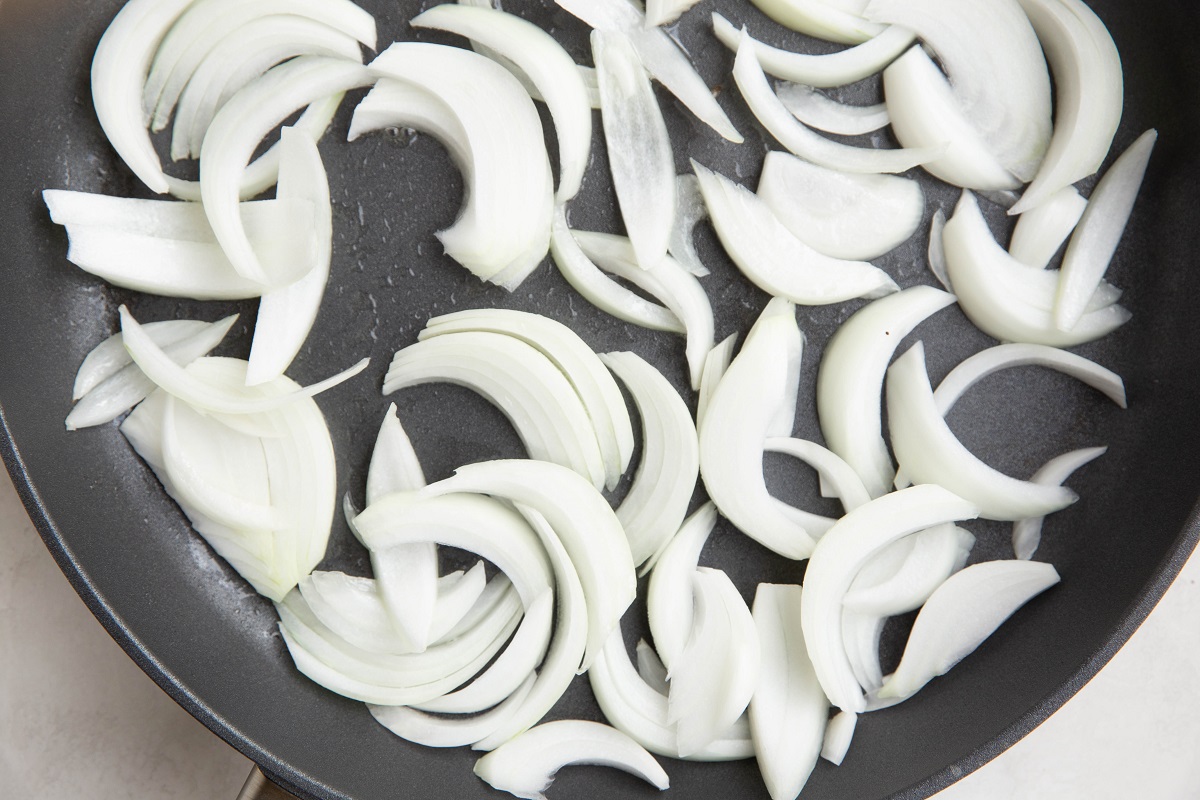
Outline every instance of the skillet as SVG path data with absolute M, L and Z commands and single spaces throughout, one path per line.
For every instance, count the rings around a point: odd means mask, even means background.
M 63 428 L 74 374 L 84 354 L 117 328 L 116 307 L 126 302 L 139 320 L 243 314 L 225 355 L 246 355 L 254 305 L 154 299 L 104 285 L 65 262 L 66 237 L 48 218 L 39 196 L 44 187 L 148 197 L 107 146 L 92 111 L 87 69 L 98 38 L 120 6 L 119 0 L 0 0 L 0 275 L 0 449 L 26 506 L 52 554 L 94 614 L 134 660 L 177 702 L 302 799 L 459 798 L 498 796 L 471 775 L 472 753 L 423 749 L 396 739 L 372 721 L 364 707 L 320 689 L 295 672 L 275 628 L 274 611 L 197 537 L 113 425 L 69 435 Z M 1095 0 L 1091 3 L 1113 32 L 1126 68 L 1126 107 L 1114 154 L 1152 125 L 1162 134 L 1141 198 L 1109 276 L 1135 317 L 1123 330 L 1078 351 L 1119 372 L 1127 382 L 1131 407 L 1125 412 L 1062 377 L 1022 368 L 991 378 L 959 403 L 949 421 L 970 448 L 1001 469 L 1024 477 L 1057 452 L 1103 442 L 1110 452 L 1070 481 L 1084 500 L 1048 521 L 1038 558 L 1056 564 L 1064 583 L 1032 603 L 949 676 L 933 682 L 913 701 L 864 719 L 843 767 L 818 764 L 803 798 L 925 798 L 995 756 L 1046 718 L 1098 671 L 1150 612 L 1200 537 L 1195 504 L 1200 492 L 1200 335 L 1195 331 L 1200 228 L 1195 221 L 1200 161 L 1191 150 L 1198 121 L 1200 11 L 1180 0 L 1131 3 Z M 347 146 L 344 137 L 357 93 L 350 96 L 322 144 L 335 200 L 334 278 L 313 334 L 289 374 L 305 384 L 371 355 L 367 374 L 320 397 L 338 453 L 339 490 L 361 498 L 372 441 L 388 401 L 395 398 L 431 481 L 470 461 L 522 455 L 518 442 L 498 412 L 468 392 L 425 386 L 385 399 L 378 389 L 389 359 L 435 313 L 487 305 L 534 310 L 569 323 L 597 350 L 635 349 L 684 389 L 680 340 L 629 328 L 589 307 L 546 264 L 513 295 L 480 284 L 443 256 L 432 232 L 450 224 L 461 201 L 462 182 L 442 149 L 425 136 L 379 135 Z M 682 173 L 689 157 L 752 183 L 769 139 L 752 121 L 734 89 L 725 87 L 720 99 L 748 143 L 731 149 L 669 100 L 664 107 Z M 718 10 L 773 44 L 819 50 L 736 0 L 712 0 L 684 18 L 677 33 L 712 86 L 724 85 L 733 61 L 707 30 L 707 11 Z M 705 281 L 717 315 L 717 338 L 747 330 L 767 298 L 738 277 L 707 226 L 700 226 L 697 245 L 714 274 Z M 757 581 L 798 581 L 803 567 L 780 562 L 725 526 L 707 548 L 702 562 L 726 568 L 748 597 Z M 667 761 L 675 798 L 766 797 L 753 763 L 698 765 Z M 952 308 L 931 319 L 909 340 L 924 339 L 934 382 L 966 355 L 993 344 Z M 796 435 L 820 440 L 812 404 L 822 344 L 858 303 L 798 312 L 808 339 Z M 612 770 L 566 770 L 551 792 L 557 798 L 650 796 L 651 790 Z M 618 230 L 600 154 L 571 213 L 576 227 Z M 547 0 L 511 0 L 505 7 L 549 26 L 581 62 L 587 59 L 586 29 Z M 441 35 L 413 35 L 404 22 L 427 3 L 361 0 L 379 21 L 381 46 L 399 38 L 455 42 Z M 922 233 L 880 262 L 903 286 L 933 282 L 923 264 L 927 235 Z M 781 461 L 767 460 L 770 483 L 790 499 L 820 508 L 814 481 Z M 366 557 L 338 518 L 323 568 L 368 574 Z M 975 561 L 1010 556 L 1007 525 L 975 522 Z M 599 718 L 585 683 L 578 681 L 550 717 Z M 925 180 L 928 208 L 951 209 L 958 193 Z M 884 636 L 884 668 L 894 664 L 903 643 L 904 620 Z M 867 81 L 844 99 L 867 101 L 879 88 Z M 987 208 L 998 233 L 1006 229 L 1002 209 Z

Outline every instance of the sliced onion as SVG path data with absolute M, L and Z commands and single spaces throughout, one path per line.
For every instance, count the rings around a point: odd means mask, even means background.
M 822 0 L 752 0 L 755 6 L 777 22 L 791 29 L 828 41 L 844 44 L 856 44 L 864 42 L 884 31 L 885 27 L 864 19 L 862 15 L 839 8 L 833 3 Z
M 954 303 L 954 296 L 927 286 L 917 286 L 870 304 L 859 311 L 838 329 L 826 346 L 817 381 L 817 409 L 823 435 L 829 447 L 854 469 L 873 498 L 888 492 L 895 473 L 881 430 L 881 393 L 887 367 L 900 341 L 928 317 Z
M 1018 0 L 1037 34 L 1054 76 L 1056 111 L 1053 135 L 1043 163 L 1019 202 L 1010 210 L 1010 214 L 1022 214 L 1040 205 L 1061 189 L 1096 172 L 1108 153 L 1121 118 L 1123 102 L 1123 75 L 1119 53 L 1105 25 L 1087 5 L 1079 0 Z
M 843 144 L 824 137 L 809 128 L 792 116 L 769 85 L 758 59 L 753 41 L 746 36 L 738 46 L 733 74 L 738 87 L 752 112 L 773 137 L 794 154 L 819 165 L 846 172 L 869 173 L 898 173 L 937 158 L 946 150 L 943 146 L 922 147 L 915 149 L 871 149 Z
M 707 502 L 686 520 L 660 553 L 651 572 L 646 595 L 647 615 L 657 654 L 668 671 L 678 662 L 686 646 L 688 637 L 693 626 L 693 588 L 691 579 L 699 564 L 700 555 L 716 524 L 717 510 L 713 503 Z
M 888 111 L 885 104 L 881 103 L 867 106 L 842 103 L 820 92 L 812 86 L 799 83 L 787 83 L 777 87 L 777 96 L 790 113 L 803 123 L 818 130 L 847 136 L 866 135 L 889 125 Z
M 896 285 L 887 274 L 867 263 L 837 259 L 822 255 L 795 237 L 771 211 L 765 202 L 747 189 L 693 161 L 693 168 L 700 180 L 701 189 L 712 216 L 712 222 L 727 252 L 746 277 L 764 291 L 802 305 L 832 304 L 859 297 L 881 296 L 896 290 Z
M 925 205 L 924 195 L 917 181 L 890 175 L 867 175 L 830 170 L 777 151 L 767 153 L 756 192 L 791 233 L 818 252 L 839 259 L 868 261 L 888 253 L 910 238 L 921 224 Z
M 633 353 L 610 353 L 600 358 L 626 386 L 633 398 L 642 420 L 642 458 L 629 490 L 616 512 L 629 542 L 635 566 L 640 565 L 665 546 L 682 524 L 696 486 L 699 473 L 698 439 L 690 411 L 677 392 L 658 370 Z
M 885 495 L 847 514 L 817 543 L 806 570 L 801 620 L 807 648 L 818 678 L 833 706 L 860 713 L 866 709 L 866 701 L 847 659 L 841 624 L 842 600 L 856 575 L 875 554 L 892 543 L 914 532 L 945 523 L 974 518 L 978 513 L 977 507 L 939 486 L 926 484 Z
M 639 777 L 660 790 L 669 789 L 669 779 L 654 757 L 629 737 L 615 729 L 598 723 L 574 720 L 561 720 L 541 725 L 518 736 L 477 761 L 474 770 L 477 775 L 494 788 L 530 800 L 544 800 L 544 793 L 561 767 L 576 764 L 592 764 L 620 769 Z
M 828 713 L 828 702 L 814 671 L 805 645 L 800 620 L 802 589 L 796 585 L 758 584 L 752 611 L 761 651 L 761 664 L 756 687 L 749 706 L 750 723 L 757 761 L 769 794 L 775 800 L 790 800 L 800 793 L 820 755 Z
M 953 288 L 949 278 L 943 239 L 943 235 L 946 219 L 944 211 L 939 208 L 934 214 L 931 220 L 930 231 L 930 237 L 927 254 L 930 270 L 939 282 L 947 292 L 953 293 Z
M 647 0 L 646 7 L 646 26 L 663 26 L 675 21 L 684 13 L 699 2 L 699 0 Z
M 705 357 L 700 388 L 698 392 L 696 418 L 698 425 L 705 415 L 713 394 L 722 378 L 732 362 L 737 343 L 737 333 L 731 335 L 713 347 Z
M 1060 580 L 1057 571 L 1049 564 L 1026 561 L 994 561 L 974 565 L 963 570 L 952 577 L 930 597 L 915 622 L 899 666 L 878 693 L 881 698 L 912 696 L 930 680 L 944 674 L 972 652 L 1021 606 Z
M 861 479 L 851 466 L 833 452 L 813 442 L 792 438 L 769 438 L 764 443 L 764 451 L 784 454 L 798 459 L 817 470 L 820 477 L 823 496 L 837 498 L 847 512 L 869 501 L 871 497 Z
M 731 50 L 736 51 L 743 38 L 751 42 L 764 71 L 777 78 L 818 88 L 831 88 L 854 83 L 882 71 L 914 43 L 916 35 L 898 26 L 890 26 L 861 44 L 836 53 L 824 55 L 812 55 L 792 52 L 769 46 L 751 37 L 715 11 L 712 15 L 713 30 L 718 39 Z
M 666 668 L 654 648 L 646 640 L 640 639 L 636 648 L 638 672 L 644 682 L 665 697 L 668 692 L 668 676 Z
M 693 235 L 696 224 L 709 216 L 700 191 L 697 178 L 689 173 L 676 177 L 676 212 L 669 238 L 668 253 L 676 259 L 690 272 L 697 277 L 706 277 L 710 272 L 702 263 L 696 249 Z
M 79 400 L 99 385 L 133 363 L 125 347 L 121 333 L 116 333 L 106 339 L 90 351 L 79 367 L 73 388 L 72 400 Z M 215 325 L 236 321 L 236 314 L 218 323 L 211 323 L 195 320 L 168 320 L 143 324 L 143 329 L 159 347 L 165 348 L 208 331 Z
M 921 607 L 935 590 L 951 575 L 962 569 L 975 543 L 975 537 L 964 529 L 952 524 L 944 524 L 919 532 L 908 538 L 913 544 L 906 552 L 886 548 L 871 563 L 882 560 L 891 561 L 884 569 L 892 574 L 880 580 L 863 580 L 865 570 L 858 575 L 844 599 L 845 608 L 852 612 L 883 617 L 897 616 Z
M 837 766 L 841 765 L 848 751 L 856 729 L 858 714 L 847 711 L 842 711 L 830 719 L 824 734 L 824 742 L 819 756 Z
M 1046 485 L 1061 485 L 1078 469 L 1103 455 L 1107 452 L 1107 447 L 1097 447 L 1078 450 L 1066 453 L 1050 460 L 1031 477 L 1031 482 Z M 1040 543 L 1044 517 L 1033 517 L 1014 522 L 1012 536 L 1014 552 L 1017 559 L 1030 560 L 1036 551 Z
M 1047 198 L 1038 205 L 1019 216 L 1010 241 L 1009 252 L 1015 259 L 1032 267 L 1045 268 L 1078 224 L 1087 206 L 1087 202 L 1073 186 L 1067 186 Z
M 842 617 L 842 638 L 848 663 L 855 678 L 868 695 L 868 711 L 872 694 L 882 687 L 884 680 L 879 654 L 879 645 L 887 618 L 879 615 L 857 613 L 846 609 Z M 887 548 L 883 552 L 906 543 L 902 540 Z M 863 571 L 868 571 L 871 566 L 870 561 Z

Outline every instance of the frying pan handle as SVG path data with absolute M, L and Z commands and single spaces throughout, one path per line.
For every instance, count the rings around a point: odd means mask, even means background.
M 254 767 L 236 800 L 298 800 L 295 796 L 283 789 L 266 777 L 258 767 Z

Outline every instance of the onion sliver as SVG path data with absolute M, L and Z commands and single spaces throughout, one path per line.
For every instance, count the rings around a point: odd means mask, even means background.
M 368 709 L 377 722 L 401 738 L 428 747 L 458 747 L 470 745 L 486 736 L 494 730 L 499 720 L 524 701 L 533 685 L 535 676 L 531 673 L 516 690 L 495 707 L 483 713 L 468 717 L 455 717 L 437 716 L 405 706 L 381 706 L 369 705 Z M 539 602 L 550 603 L 552 596 L 548 594 Z
M 758 584 L 753 607 L 753 616 L 760 644 L 761 662 L 757 683 L 749 707 L 750 726 L 759 767 L 772 800 L 792 800 L 800 793 L 819 757 L 828 716 L 828 702 L 813 669 L 805 644 L 800 619 L 802 588 L 796 585 Z
M 758 60 L 752 40 L 746 36 L 738 46 L 733 74 L 738 87 L 752 112 L 773 137 L 795 155 L 822 166 L 847 172 L 870 173 L 900 173 L 938 157 L 946 150 L 942 146 L 911 149 L 875 149 L 846 145 L 821 136 L 796 119 L 786 108 L 771 88 Z
M 521 340 L 505 334 L 480 331 L 464 331 L 433 336 L 397 352 L 385 377 L 383 393 L 391 394 L 404 388 L 435 382 L 449 383 L 466 387 L 480 394 L 498 407 L 512 423 L 532 458 L 565 466 L 585 476 L 597 489 L 605 485 L 605 469 L 594 425 L 579 395 L 566 376 L 544 352 Z
M 1064 256 L 1054 321 L 1060 331 L 1070 331 L 1080 322 L 1115 253 L 1129 219 L 1157 138 L 1157 131 L 1152 129 L 1141 135 L 1112 165 L 1095 187 Z
M 870 710 L 871 695 L 883 686 L 884 681 L 879 652 L 880 641 L 887 618 L 879 615 L 863 614 L 844 609 L 841 622 L 843 642 L 848 663 L 855 678 L 868 695 L 868 710 Z M 904 544 L 903 540 L 894 544 Z M 870 568 L 869 562 L 864 571 Z
M 1056 111 L 1053 136 L 1043 162 L 1031 184 L 1009 214 L 1022 214 L 1038 206 L 1060 190 L 1096 172 L 1108 153 L 1121 118 L 1124 97 L 1122 66 L 1117 48 L 1104 24 L 1082 0 L 1018 0 L 1038 36 L 1054 76 Z
M 1087 206 L 1087 202 L 1073 186 L 1067 186 L 1047 198 L 1037 206 L 1019 215 L 1010 240 L 1009 252 L 1016 260 L 1036 268 L 1045 268 L 1077 226 Z
M 858 714 L 847 711 L 842 711 L 830 719 L 824 734 L 824 740 L 821 750 L 820 757 L 838 766 L 842 764 L 852 742 L 858 719 Z
M 798 83 L 788 83 L 777 87 L 777 95 L 789 112 L 803 123 L 818 130 L 847 136 L 866 135 L 889 125 L 888 111 L 885 104 L 881 103 L 869 106 L 853 105 L 840 102 L 818 91 L 809 85 Z
M 848 513 L 818 542 L 806 570 L 801 620 L 807 648 L 818 678 L 832 704 L 844 710 L 858 712 L 866 711 L 866 700 L 847 660 L 841 626 L 842 600 L 859 571 L 879 551 L 907 535 L 939 524 L 974 518 L 978 513 L 977 506 L 938 486 L 929 485 L 914 487 L 886 495 Z
M 712 216 L 712 223 L 726 251 L 745 276 L 758 287 L 771 294 L 802 305 L 822 305 L 843 302 L 852 298 L 881 296 L 896 290 L 896 284 L 887 274 L 866 262 L 847 261 L 823 255 L 802 242 L 778 219 L 766 204 L 751 191 L 693 161 L 693 168 L 700 180 L 701 189 Z
M 1058 347 L 1071 347 L 1103 337 L 1127 322 L 1131 316 L 1127 310 L 1114 303 L 1088 311 L 1070 331 L 1059 331 L 1054 322 L 1053 301 L 1031 303 L 1028 291 L 1022 296 L 1020 286 L 1034 271 L 1052 281 L 1052 291 L 1059 279 L 1053 273 L 1029 267 L 1015 260 L 996 242 L 971 193 L 965 192 L 943 234 L 948 273 L 963 311 L 980 330 L 1002 341 L 1035 343 Z
M 662 791 L 670 787 L 668 776 L 652 755 L 626 735 L 611 727 L 594 722 L 571 720 L 561 720 L 543 724 L 518 736 L 477 761 L 473 771 L 493 788 L 530 800 L 545 800 L 544 793 L 560 768 L 574 764 L 592 764 L 620 769 L 639 777 Z
M 752 0 L 753 4 L 781 25 L 817 38 L 842 44 L 859 44 L 883 32 L 886 27 L 866 20 L 858 13 L 852 13 L 824 0 Z
M 669 691 L 667 670 L 654 648 L 644 639 L 640 639 L 636 648 L 638 674 L 646 684 L 665 697 Z
M 874 302 L 860 310 L 837 330 L 826 346 L 817 380 L 817 409 L 823 435 L 829 447 L 854 469 L 873 498 L 888 492 L 895 473 L 882 433 L 881 394 L 887 367 L 900 341 L 928 317 L 954 303 L 954 296 L 929 286 L 917 286 Z
M 117 333 L 110 336 L 90 351 L 81 364 L 77 372 L 73 389 L 72 400 L 79 400 L 100 384 L 132 364 L 132 360 L 124 346 L 121 334 Z M 233 315 L 217 324 L 194 320 L 168 320 L 144 324 L 143 329 L 159 347 L 165 348 L 178 342 L 201 334 L 214 326 L 237 318 Z
M 490 8 L 476 8 L 448 3 L 431 8 L 411 20 L 410 25 L 448 31 L 463 36 L 499 54 L 519 69 L 537 89 L 553 117 L 559 147 L 560 177 L 556 198 L 559 203 L 567 202 L 578 193 L 589 159 L 592 134 L 592 116 L 587 87 L 570 56 L 550 35 L 537 26 L 512 14 Z
M 691 174 L 684 174 L 676 177 L 676 212 L 669 239 L 668 253 L 676 259 L 690 272 L 697 277 L 706 277 L 710 272 L 702 263 L 696 249 L 693 235 L 696 224 L 709 216 L 700 191 L 697 178 Z
M 712 502 L 703 505 L 686 520 L 660 554 L 650 575 L 646 596 L 648 622 L 658 655 L 669 672 L 681 657 L 692 629 L 693 607 L 693 589 L 691 579 L 697 568 L 701 552 L 716 525 L 717 511 Z
M 611 353 L 601 356 L 603 363 L 619 377 L 632 395 L 642 420 L 642 457 L 631 486 L 616 512 L 628 539 L 635 566 L 640 565 L 661 549 L 676 532 L 683 521 L 696 486 L 699 470 L 698 439 L 690 411 L 677 392 L 658 370 L 633 353 Z
M 391 403 L 386 413 L 375 442 L 366 482 L 366 501 L 368 505 L 388 494 L 403 491 L 417 491 L 426 485 L 424 473 L 410 440 L 399 420 L 396 405 Z
M 946 71 L 962 113 L 980 133 L 990 150 L 1004 167 L 1023 182 L 1032 179 L 1049 145 L 1052 130 L 1050 78 L 1037 35 L 1017 0 L 977 0 L 968 5 L 952 0 L 872 0 L 864 15 L 873 21 L 897 24 L 914 31 L 937 54 Z
M 823 496 L 837 498 L 848 512 L 872 499 L 861 479 L 851 466 L 835 453 L 811 441 L 792 438 L 769 438 L 764 443 L 764 451 L 779 453 L 799 459 L 819 472 Z
M 889 617 L 907 613 L 920 607 L 938 587 L 951 575 L 962 569 L 975 543 L 975 537 L 964 529 L 952 524 L 943 524 L 917 533 L 910 537 L 913 543 L 911 548 L 889 559 L 894 567 L 892 574 L 881 580 L 861 581 L 865 574 L 861 571 L 844 598 L 845 609 L 856 613 Z M 876 556 L 876 560 L 892 555 L 889 548 Z
M 912 45 L 916 38 L 914 34 L 898 26 L 891 26 L 859 45 L 840 52 L 824 55 L 814 55 L 792 52 L 772 47 L 754 39 L 715 11 L 712 16 L 713 31 L 719 40 L 731 50 L 736 51 L 744 37 L 753 44 L 763 70 L 774 77 L 818 88 L 831 88 L 853 83 L 880 72 Z
M 973 651 L 1018 609 L 1034 597 L 1060 581 L 1057 571 L 1049 564 L 1026 561 L 992 561 L 971 566 L 953 576 L 929 598 L 915 622 L 899 666 L 879 692 L 880 698 L 912 696 L 930 680 L 944 674 Z
M 705 357 L 700 388 L 698 389 L 696 419 L 698 425 L 705 415 L 712 396 L 733 359 L 737 343 L 737 333 L 731 335 L 713 347 Z
M 300 278 L 313 267 L 311 260 L 297 265 L 289 272 L 270 273 L 254 251 L 237 211 L 240 179 L 255 150 L 268 132 L 296 110 L 314 101 L 373 83 L 375 77 L 360 63 L 318 56 L 302 56 L 272 69 L 237 93 L 216 115 L 205 137 L 201 153 L 202 170 L 200 184 L 204 208 L 215 235 L 235 269 L 243 277 L 268 285 L 286 284 Z
M 943 239 L 943 234 L 946 221 L 946 216 L 943 210 L 939 208 L 935 212 L 931 219 L 930 228 L 930 237 L 927 252 L 927 257 L 930 270 L 938 281 L 947 292 L 953 293 L 953 287 L 949 278 Z
M 1050 460 L 1031 477 L 1030 482 L 1047 485 L 1061 485 L 1078 469 L 1103 455 L 1107 452 L 1107 447 L 1097 447 L 1068 452 Z M 1033 517 L 1014 522 L 1012 534 L 1013 549 L 1017 559 L 1030 560 L 1040 544 L 1044 517 Z
M 1000 473 L 977 458 L 962 445 L 941 416 L 926 371 L 923 344 L 919 342 L 889 367 L 887 381 L 888 420 L 893 449 L 905 477 L 917 484 L 937 484 L 978 505 L 982 518 L 1013 521 L 1027 517 L 1046 515 L 1067 507 L 1078 499 L 1075 493 L 1064 487 L 1049 487 L 1015 479 Z
M 925 207 L 924 194 L 916 181 L 891 175 L 868 175 L 831 170 L 778 151 L 767 153 L 756 193 L 797 238 L 824 255 L 854 261 L 868 261 L 888 253 L 910 238 L 921 224 Z

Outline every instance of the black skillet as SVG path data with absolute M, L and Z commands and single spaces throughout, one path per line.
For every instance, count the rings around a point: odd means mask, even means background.
M 48 187 L 146 197 L 147 192 L 114 157 L 94 118 L 88 82 L 90 55 L 120 0 L 3 0 L 0 4 L 0 227 L 0 414 L 4 459 L 47 546 L 93 612 L 135 661 L 186 709 L 301 798 L 493 797 L 471 773 L 471 752 L 422 749 L 398 740 L 373 722 L 363 706 L 326 692 L 295 672 L 276 631 L 273 610 L 199 540 L 113 425 L 68 435 L 63 428 L 74 373 L 86 352 L 117 327 L 116 306 L 127 302 L 138 319 L 217 318 L 236 308 L 244 315 L 227 354 L 246 355 L 254 306 L 170 301 L 110 288 L 66 263 L 66 235 L 50 222 L 38 193 Z M 905 705 L 865 717 L 843 767 L 819 764 L 803 797 L 829 799 L 924 798 L 1000 753 L 1054 711 L 1098 670 L 1133 632 L 1168 586 L 1200 534 L 1193 508 L 1200 493 L 1200 334 L 1197 206 L 1200 164 L 1193 151 L 1198 104 L 1200 13 L 1191 2 L 1096 0 L 1093 5 L 1112 30 L 1126 67 L 1126 107 L 1117 149 L 1152 125 L 1162 132 L 1141 199 L 1110 274 L 1135 317 L 1123 330 L 1080 351 L 1124 375 L 1131 407 L 1122 412 L 1086 388 L 1035 369 L 1015 370 L 986 382 L 960 403 L 950 421 L 969 446 L 1002 469 L 1025 476 L 1056 452 L 1105 442 L 1109 454 L 1071 480 L 1084 500 L 1048 521 L 1038 558 L 1055 563 L 1064 582 L 1029 605 L 962 665 Z M 354 93 L 322 143 L 333 186 L 336 226 L 333 280 L 315 330 L 289 374 L 308 383 L 371 355 L 369 372 L 321 397 L 338 453 L 340 489 L 361 497 L 371 441 L 388 401 L 378 390 L 391 352 L 412 342 L 427 316 L 453 309 L 490 305 L 536 310 L 568 323 L 598 350 L 635 349 L 684 387 L 681 340 L 630 328 L 593 310 L 546 265 L 513 295 L 480 284 L 443 256 L 432 233 L 453 221 L 462 183 L 441 148 L 426 137 L 381 134 L 348 146 L 344 141 Z M 681 173 L 689 156 L 752 183 L 768 140 L 727 81 L 732 59 L 707 30 L 707 11 L 718 10 L 772 43 L 813 50 L 823 47 L 780 29 L 743 2 L 711 0 L 687 16 L 678 33 L 748 142 L 730 147 L 669 99 L 664 103 Z M 444 477 L 461 463 L 522 453 L 499 412 L 464 391 L 426 386 L 395 397 L 431 478 Z M 705 283 L 716 308 L 718 337 L 746 330 L 767 298 L 738 277 L 704 226 L 698 243 L 714 274 Z M 704 563 L 725 567 L 748 595 L 757 580 L 799 580 L 802 569 L 771 557 L 730 528 L 721 528 L 704 554 Z M 766 797 L 753 762 L 717 765 L 666 763 L 679 798 Z M 921 327 L 934 380 L 989 341 L 951 308 Z M 859 303 L 798 312 L 808 343 L 797 434 L 819 438 L 812 405 L 816 366 L 828 335 Z M 649 796 L 652 790 L 613 770 L 566 770 L 551 793 L 558 798 Z M 617 229 L 601 148 L 571 218 L 577 227 Z M 546 0 L 513 0 L 505 6 L 549 26 L 581 61 L 587 59 L 585 27 Z M 402 38 L 453 39 L 408 31 L 406 20 L 427 3 L 362 0 L 379 21 L 381 44 Z M 904 286 L 933 282 L 923 265 L 926 234 L 879 262 Z M 338 520 L 324 567 L 366 573 L 365 556 Z M 767 465 L 777 491 L 817 504 L 812 479 L 773 459 Z M 975 560 L 1010 557 L 1007 525 L 978 523 Z M 586 685 L 580 680 L 551 716 L 598 717 Z M 926 180 L 929 208 L 952 208 L 956 192 Z M 885 661 L 894 663 L 905 632 L 899 623 L 885 637 Z M 879 89 L 868 83 L 848 96 L 864 100 Z M 999 233 L 1006 231 L 1002 210 L 989 208 Z

